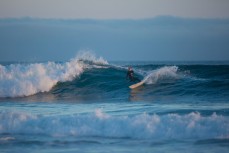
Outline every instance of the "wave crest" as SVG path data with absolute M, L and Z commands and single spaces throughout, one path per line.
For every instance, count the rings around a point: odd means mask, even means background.
M 82 51 L 78 53 L 77 56 L 77 60 L 82 61 L 86 63 L 89 63 L 99 65 L 108 65 L 108 63 L 104 58 L 100 57 L 97 58 L 94 54 L 88 51 Z

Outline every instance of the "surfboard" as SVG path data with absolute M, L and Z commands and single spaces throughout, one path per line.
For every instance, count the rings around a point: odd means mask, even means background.
M 144 80 L 142 81 L 137 83 L 130 86 L 128 87 L 132 89 L 133 89 L 138 87 L 144 84 Z

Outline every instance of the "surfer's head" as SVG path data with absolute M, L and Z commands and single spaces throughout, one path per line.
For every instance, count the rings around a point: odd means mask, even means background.
M 129 71 L 132 70 L 132 67 L 129 66 L 128 69 Z

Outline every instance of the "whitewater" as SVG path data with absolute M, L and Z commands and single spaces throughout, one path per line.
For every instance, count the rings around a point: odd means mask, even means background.
M 42 63 L 24 64 L 12 64 L 5 66 L 0 65 L 0 97 L 8 97 L 27 96 L 35 94 L 39 92 L 46 92 L 50 90 L 53 86 L 57 84 L 57 82 L 62 82 L 71 81 L 80 75 L 85 69 L 89 69 L 90 65 L 80 62 L 83 61 L 90 61 L 96 64 L 100 64 L 104 65 L 109 63 L 101 58 L 97 59 L 91 54 L 86 51 L 75 58 L 70 60 L 71 61 L 62 64 L 53 62 Z
M 0 63 L 0 152 L 37 152 L 41 153 L 52 152 L 108 152 L 129 152 L 133 153 L 146 152 L 186 152 L 190 153 L 197 152 L 228 152 L 229 146 L 229 63 L 212 62 L 109 62 L 101 57 L 97 57 L 89 52 L 84 52 L 65 62 L 57 62 L 53 61 L 30 63 L 14 62 Z M 132 90 L 128 87 L 133 83 L 126 79 L 126 73 L 129 66 L 133 67 L 136 77 L 146 82 L 140 87 Z

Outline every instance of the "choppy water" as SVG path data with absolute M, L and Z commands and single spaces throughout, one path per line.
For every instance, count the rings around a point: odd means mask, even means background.
M 0 152 L 123 152 L 218 152 L 228 152 L 229 148 L 229 63 L 193 62 L 165 62 L 161 63 L 157 62 L 108 62 L 101 58 L 97 58 L 89 54 L 83 54 L 67 62 L 14 63 L 1 63 L 0 68 Z M 131 64 L 138 78 L 145 80 L 144 85 L 134 90 L 127 88 L 133 83 L 126 80 L 126 70 Z

